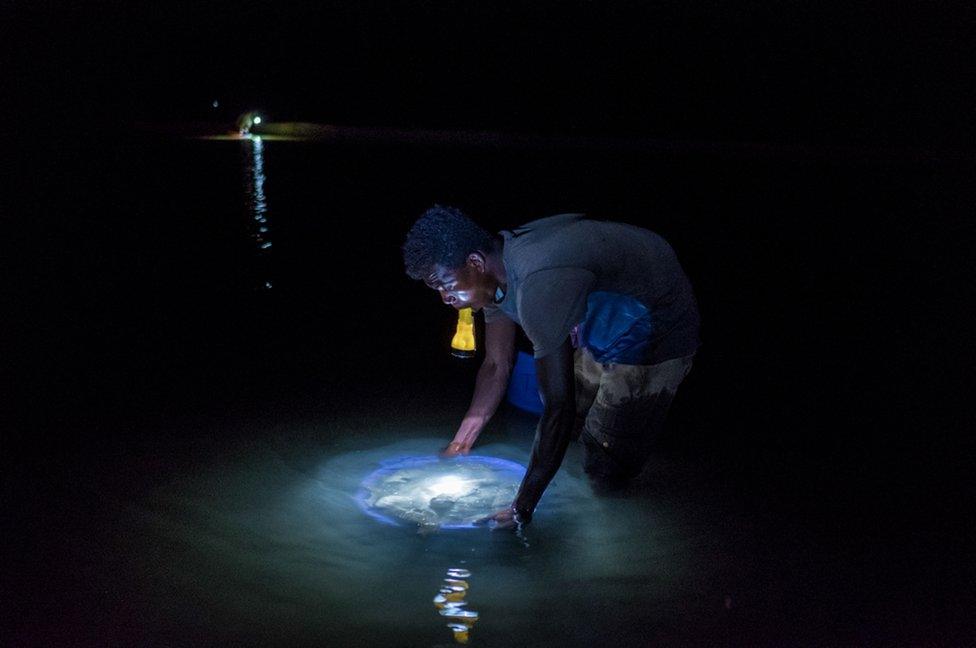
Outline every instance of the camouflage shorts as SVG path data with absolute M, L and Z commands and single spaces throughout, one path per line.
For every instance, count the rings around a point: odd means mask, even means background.
M 577 427 L 584 450 L 584 469 L 592 477 L 606 482 L 629 481 L 640 473 L 656 440 L 661 436 L 667 412 L 679 385 L 691 369 L 693 355 L 649 365 L 599 364 L 586 349 L 578 349 L 575 358 L 577 413 Z

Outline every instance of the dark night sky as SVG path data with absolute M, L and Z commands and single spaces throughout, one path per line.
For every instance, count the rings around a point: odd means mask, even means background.
M 12 57 L 15 111 L 101 125 L 139 121 L 231 120 L 237 111 L 257 106 L 276 119 L 398 127 L 469 128 L 556 133 L 637 133 L 661 138 L 970 148 L 974 138 L 973 13 L 972 4 L 811 3 L 547 2 L 530 3 L 331 2 L 285 5 L 278 3 L 19 3 L 5 8 L 5 57 Z M 223 103 L 220 112 L 209 107 L 215 97 Z

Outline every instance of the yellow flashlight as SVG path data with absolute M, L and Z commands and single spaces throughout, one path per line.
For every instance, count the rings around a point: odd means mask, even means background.
M 471 308 L 464 308 L 459 310 L 459 314 L 456 332 L 451 342 L 452 352 L 453 355 L 460 358 L 470 358 L 474 357 L 476 347 L 474 333 L 474 325 L 473 312 Z

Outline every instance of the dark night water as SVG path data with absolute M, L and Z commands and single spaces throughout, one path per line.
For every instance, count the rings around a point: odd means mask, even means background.
M 131 139 L 109 142 L 84 139 L 38 148 L 14 173 L 18 191 L 7 196 L 8 258 L 19 279 L 5 286 L 9 303 L 7 369 L 14 379 L 3 473 L 7 532 L 3 609 L 6 643 L 17 645 L 453 645 L 453 636 L 432 602 L 450 569 L 469 569 L 468 607 L 479 614 L 470 645 L 961 645 L 972 643 L 972 539 L 964 525 L 969 506 L 968 470 L 973 344 L 962 308 L 972 296 L 971 168 L 957 162 L 873 164 L 703 158 L 600 151 L 425 148 L 376 144 Z M 672 411 L 670 436 L 650 463 L 642 486 L 628 499 L 597 499 L 583 479 L 574 447 L 525 538 L 479 529 L 426 533 L 383 525 L 364 515 L 350 498 L 362 478 L 388 457 L 432 453 L 452 435 L 470 392 L 475 365 L 457 364 L 445 350 L 454 324 L 434 294 L 404 278 L 397 249 L 413 217 L 434 201 L 460 205 L 499 229 L 548 213 L 575 210 L 647 225 L 673 242 L 700 296 L 705 343 Z M 484 435 L 479 453 L 525 462 L 534 428 L 533 417 L 505 407 Z

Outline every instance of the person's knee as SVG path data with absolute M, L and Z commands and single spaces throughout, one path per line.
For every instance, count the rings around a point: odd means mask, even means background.
M 615 453 L 610 447 L 605 447 L 584 431 L 582 438 L 584 446 L 583 468 L 589 479 L 594 492 L 599 495 L 613 496 L 625 494 L 640 471 Z

